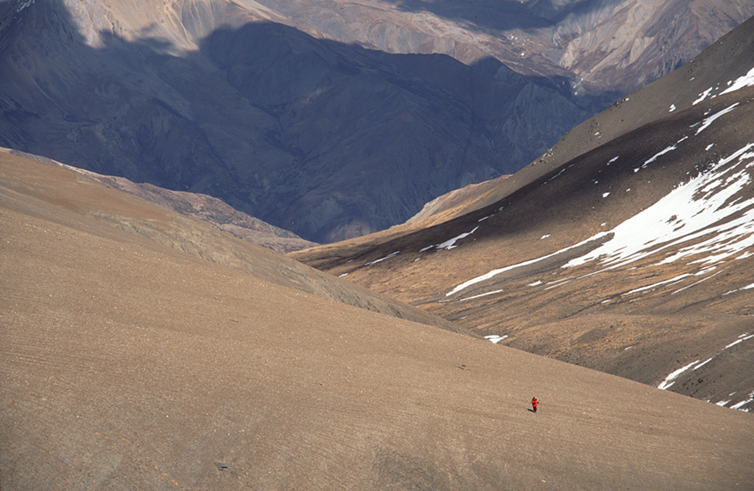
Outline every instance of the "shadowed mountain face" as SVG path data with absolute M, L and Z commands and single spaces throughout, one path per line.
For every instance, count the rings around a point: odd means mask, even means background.
M 460 186 L 511 172 L 540 153 L 564 131 L 585 118 L 589 112 L 573 101 L 564 81 L 520 76 L 492 58 L 469 67 L 442 55 L 391 55 L 337 42 L 316 39 L 291 27 L 267 22 L 217 28 L 198 42 L 200 50 L 171 55 L 179 46 L 157 38 L 126 39 L 103 31 L 100 46 L 90 47 L 62 2 L 39 0 L 20 10 L 7 7 L 2 33 L 2 145 L 52 158 L 70 165 L 177 190 L 204 193 L 221 198 L 233 207 L 316 241 L 331 241 L 382 229 L 411 217 L 427 200 Z
M 416 214 L 426 202 L 456 188 L 515 172 L 558 140 L 564 133 L 626 90 L 614 80 L 639 80 L 622 70 L 604 85 L 595 82 L 580 96 L 573 95 L 576 79 L 597 62 L 600 40 L 617 36 L 611 29 L 633 30 L 624 13 L 643 9 L 634 2 L 609 3 L 609 8 L 590 8 L 594 2 L 563 3 L 473 2 L 461 9 L 450 2 L 270 2 L 182 1 L 170 3 L 130 0 L 111 5 L 95 0 L 16 0 L 0 3 L 0 146 L 41 155 L 84 169 L 168 188 L 211 195 L 244 212 L 316 242 L 330 242 L 388 228 Z M 673 59 L 680 59 L 742 20 L 746 8 L 725 1 L 704 32 L 667 19 L 662 24 L 693 37 Z M 632 70 L 650 65 L 641 82 L 667 71 L 667 62 L 637 57 L 661 38 L 641 35 L 633 50 Z M 561 67 L 552 38 L 565 24 L 571 27 L 559 37 L 581 42 L 569 59 L 573 69 Z M 613 47 L 608 52 L 621 51 L 601 64 L 614 67 L 626 49 Z M 582 39 L 593 25 L 604 26 L 597 38 Z M 625 32 L 619 46 L 634 38 Z
M 106 186 L 70 170 L 0 152 L 1 294 L 0 368 L 0 488 L 4 490 L 267 489 L 453 490 L 548 489 L 735 489 L 753 481 L 752 416 L 598 372 L 489 343 L 485 340 L 398 318 L 412 316 L 441 328 L 448 323 L 299 264 L 285 257 Z M 541 400 L 536 414 L 529 410 L 532 396 Z M 360 303 L 392 317 L 353 306 Z
M 510 178 L 479 187 L 482 194 L 455 205 L 456 218 L 437 225 L 434 216 L 373 236 L 296 253 L 294 257 L 373 289 L 391 294 L 488 336 L 502 344 L 612 373 L 651 385 L 745 411 L 754 410 L 754 334 L 751 317 L 754 247 L 752 175 L 754 160 L 754 19 L 749 20 L 681 69 L 648 86 L 576 128 L 543 157 Z

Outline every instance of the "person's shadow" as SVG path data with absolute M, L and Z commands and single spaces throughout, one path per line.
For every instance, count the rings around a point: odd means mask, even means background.
M 530 408 L 526 410 L 530 411 L 529 412 L 537 413 L 536 412 L 534 409 Z

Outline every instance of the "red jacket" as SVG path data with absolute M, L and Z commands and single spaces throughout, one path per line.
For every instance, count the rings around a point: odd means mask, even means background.
M 535 398 L 533 398 L 532 401 L 532 405 L 535 409 L 536 408 L 538 404 L 538 400 Z

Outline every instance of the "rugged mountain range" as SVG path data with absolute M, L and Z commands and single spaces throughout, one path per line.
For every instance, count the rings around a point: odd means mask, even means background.
M 583 93 L 625 95 L 679 67 L 724 34 L 754 13 L 754 7 L 745 0 L 722 1 L 694 0 L 647 1 L 639 0 L 474 0 L 459 2 L 451 0 L 319 1 L 289 1 L 261 0 L 261 4 L 300 28 L 346 42 L 368 45 L 389 53 L 443 53 L 469 65 L 484 57 L 494 57 L 522 74 L 547 76 L 560 75 L 570 79 L 574 89 Z
M 80 168 L 176 190 L 208 194 L 241 211 L 313 241 L 329 242 L 387 228 L 416 214 L 426 202 L 453 189 L 516 171 L 546 150 L 569 129 L 627 90 L 663 74 L 754 12 L 750 2 L 727 1 L 663 2 L 464 2 L 462 9 L 455 2 L 276 2 L 185 0 L 169 3 L 145 0 L 111 3 L 98 0 L 14 0 L 0 3 L 0 146 L 51 158 Z M 616 67 L 611 79 L 605 75 L 607 67 Z
M 754 234 L 752 181 L 754 156 L 754 19 L 749 20 L 682 68 L 631 95 L 569 133 L 552 150 L 515 175 L 453 194 L 450 206 L 434 203 L 438 213 L 372 236 L 294 253 L 296 258 L 371 289 L 389 294 L 474 330 L 498 343 L 604 371 L 744 411 L 754 410 L 754 333 L 752 321 Z
M 3 490 L 74 489 L 321 489 L 408 490 L 589 489 L 660 488 L 709 490 L 742 488 L 753 480 L 752 416 L 588 369 L 512 349 L 447 329 L 447 322 L 312 269 L 225 232 L 120 191 L 71 170 L 4 152 L 0 154 L 0 326 L 0 486 Z M 533 395 L 541 401 L 536 414 L 528 410 Z

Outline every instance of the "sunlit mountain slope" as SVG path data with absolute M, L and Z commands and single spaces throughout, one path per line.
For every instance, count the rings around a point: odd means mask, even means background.
M 517 174 L 499 184 L 500 201 L 430 228 L 420 221 L 368 238 L 296 253 L 297 258 L 372 289 L 391 294 L 489 336 L 503 344 L 601 370 L 743 410 L 754 409 L 754 333 L 751 317 L 754 244 L 752 177 L 754 170 L 754 64 L 750 20 L 707 51 L 734 56 L 711 58 L 707 52 L 669 77 L 691 83 L 692 89 L 662 79 L 576 129 L 548 153 Z M 623 115 L 641 117 L 659 112 L 663 115 L 623 132 L 607 124 Z M 664 99 L 652 89 L 674 87 L 679 97 Z M 560 165 L 552 164 L 569 151 L 577 154 Z M 694 91 L 694 96 L 682 107 L 678 100 Z M 702 91 L 690 78 L 704 79 Z M 579 155 L 575 150 L 580 144 L 586 151 Z M 592 138 L 578 137 L 590 130 Z

